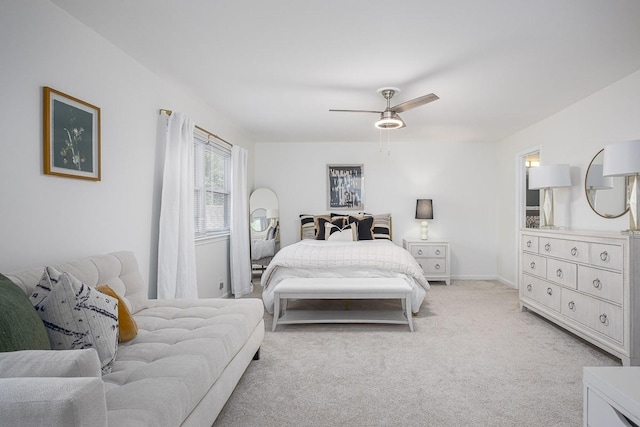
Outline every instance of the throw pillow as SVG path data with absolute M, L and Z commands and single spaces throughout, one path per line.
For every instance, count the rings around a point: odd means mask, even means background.
M 374 215 L 360 212 L 359 215 L 363 215 L 365 217 L 373 217 L 374 221 L 374 239 L 386 239 L 391 240 L 391 214 L 376 214 Z
M 22 350 L 50 350 L 51 348 L 45 327 L 23 290 L 4 275 L 0 274 L 0 352 L 8 352 Z
M 316 235 L 315 240 L 326 240 L 325 233 L 325 224 L 327 223 L 332 224 L 336 226 L 341 230 L 344 226 L 345 222 L 343 216 L 336 219 L 331 219 L 330 217 L 316 216 L 315 221 Z
M 331 241 L 357 241 L 357 229 L 355 224 L 350 224 L 341 229 L 337 226 L 333 224 L 327 222 L 325 225 L 325 234 L 326 240 Z
M 315 239 L 316 229 L 315 231 L 314 215 L 308 214 L 299 215 L 301 222 L 301 239 Z
M 138 329 L 137 325 L 129 310 L 121 297 L 109 286 L 105 284 L 96 286 L 97 290 L 118 300 L 118 342 L 124 342 L 132 340 L 137 335 Z
M 348 218 L 348 224 L 356 224 L 357 228 L 358 240 L 374 240 L 374 217 L 356 217 L 350 215 Z
M 95 348 L 98 353 L 103 374 L 111 373 L 111 366 L 116 356 L 118 341 L 118 300 L 102 293 L 86 285 L 68 273 L 62 273 L 52 267 L 46 267 L 42 277 L 30 299 L 46 327 L 52 350 L 63 349 L 70 350 L 74 349 Z

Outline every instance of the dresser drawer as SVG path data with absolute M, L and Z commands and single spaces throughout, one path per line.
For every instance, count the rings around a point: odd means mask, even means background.
M 411 244 L 411 253 L 415 258 L 422 257 L 427 257 L 431 258 L 433 257 L 442 258 L 446 258 L 446 246 L 442 245 L 435 245 Z
M 560 258 L 571 261 L 585 262 L 589 262 L 589 243 L 580 241 L 541 237 L 539 240 L 539 253 L 546 255 Z
M 580 265 L 578 268 L 578 290 L 610 301 L 621 305 L 623 301 L 623 274 Z
M 538 253 L 538 237 L 529 235 L 523 234 L 521 240 L 521 250 L 527 252 Z
M 577 288 L 577 265 L 569 262 L 553 259 L 547 259 L 546 274 L 547 279 L 561 285 L 575 289 Z
M 525 297 L 530 298 L 558 312 L 561 310 L 561 288 L 558 286 L 544 281 L 534 276 L 523 274 L 523 282 L 522 295 Z
M 446 267 L 446 263 L 444 259 L 432 258 L 415 258 L 425 274 L 447 274 Z
M 623 247 L 620 245 L 616 245 L 592 243 L 590 249 L 590 260 L 593 265 L 621 271 L 623 267 Z
M 534 275 L 540 277 L 546 277 L 546 269 L 547 259 L 542 256 L 524 253 L 522 255 L 523 264 L 522 266 L 523 272 Z
M 609 337 L 622 344 L 623 342 L 623 313 L 621 308 L 609 303 L 566 289 L 562 289 L 562 300 L 561 313 L 566 316 L 588 327 Z

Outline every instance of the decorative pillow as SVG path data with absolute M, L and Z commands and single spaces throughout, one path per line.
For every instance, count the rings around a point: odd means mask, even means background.
M 325 222 L 325 234 L 326 240 L 331 241 L 357 241 L 357 228 L 354 224 L 350 224 L 341 229 L 337 226 L 329 222 Z
M 333 219 L 329 217 L 321 216 L 316 216 L 315 221 L 316 234 L 315 239 L 318 240 L 326 240 L 325 233 L 325 224 L 327 223 L 335 225 L 338 229 L 342 229 L 345 225 L 345 221 L 343 217 L 338 217 L 340 218 Z
M 45 327 L 23 290 L 4 275 L 0 274 L 0 352 L 9 352 L 21 350 L 50 350 L 51 348 Z
M 347 222 L 350 224 L 356 224 L 357 230 L 358 240 L 374 240 L 374 218 L 370 216 L 366 217 L 357 217 L 349 215 Z
M 315 239 L 316 232 L 315 227 L 314 215 L 306 214 L 299 215 L 301 222 L 301 239 Z
M 71 350 L 76 349 L 93 348 L 97 350 L 103 374 L 111 373 L 111 366 L 116 356 L 118 341 L 118 300 L 102 293 L 84 284 L 68 273 L 62 273 L 52 267 L 46 267 L 40 282 L 36 287 L 31 297 L 31 301 L 46 327 L 51 348 L 55 350 L 62 349 Z
M 374 235 L 374 239 L 386 239 L 391 240 L 391 214 L 378 214 L 374 215 L 360 212 L 359 215 L 363 215 L 365 217 L 373 217 L 374 221 L 374 229 L 373 231 Z
M 118 342 L 124 342 L 132 340 L 137 335 L 138 329 L 137 325 L 129 310 L 121 297 L 109 286 L 105 284 L 96 286 L 96 289 L 101 292 L 118 300 Z

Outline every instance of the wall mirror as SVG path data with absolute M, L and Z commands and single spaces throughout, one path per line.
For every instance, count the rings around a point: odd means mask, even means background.
M 585 177 L 585 194 L 590 207 L 600 216 L 606 218 L 616 218 L 625 214 L 628 209 L 626 193 L 627 189 L 626 181 L 626 177 L 603 177 L 603 168 L 604 150 L 600 150 L 593 158 L 587 170 Z
M 250 225 L 252 238 L 265 238 L 269 228 L 277 223 L 279 215 L 278 210 L 279 209 L 277 196 L 273 191 L 267 188 L 258 188 L 252 192 L 249 203 L 250 207 Z

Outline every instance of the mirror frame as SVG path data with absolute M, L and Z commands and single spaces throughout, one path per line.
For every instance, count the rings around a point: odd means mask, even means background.
M 251 229 L 257 232 L 265 232 L 268 228 L 269 224 L 266 215 L 267 211 L 265 208 L 259 207 L 258 207 L 251 212 L 250 217 L 250 225 Z M 265 220 L 264 223 L 264 228 L 260 229 L 256 229 L 254 226 L 254 215 L 255 213 L 260 211 L 264 211 L 264 216 L 263 216 Z M 260 221 L 261 223 L 264 221 Z
M 622 212 L 616 215 L 610 214 L 603 214 L 597 211 L 595 207 L 592 203 L 589 197 L 589 191 L 587 187 L 587 178 L 590 170 L 593 163 L 600 154 L 603 153 L 604 149 L 600 149 L 594 156 L 590 162 L 585 173 L 584 180 L 584 193 L 588 204 L 592 211 L 601 217 L 608 219 L 618 218 L 626 214 L 629 210 L 628 202 L 626 196 L 627 192 L 627 188 L 626 177 L 625 180 L 625 186 L 624 190 L 626 209 Z

